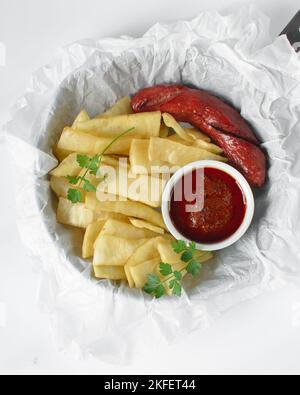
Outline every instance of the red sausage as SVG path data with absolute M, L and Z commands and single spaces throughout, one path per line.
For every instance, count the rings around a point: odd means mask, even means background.
M 230 163 L 241 172 L 253 187 L 261 187 L 265 184 L 267 163 L 265 154 L 263 152 L 259 147 L 247 141 L 234 136 L 225 134 L 206 124 L 200 116 L 193 116 L 188 120 L 192 125 L 203 131 L 211 137 L 223 150 Z
M 258 141 L 249 126 L 236 110 L 231 107 L 217 98 L 204 91 L 199 91 L 182 86 L 176 85 L 165 85 L 152 88 L 148 88 L 143 90 L 134 97 L 132 101 L 132 107 L 135 112 L 159 111 L 169 113 L 175 117 L 178 122 L 187 122 L 206 133 L 221 147 L 233 166 L 235 166 L 246 178 L 253 187 L 262 187 L 266 179 L 266 170 L 267 166 L 266 157 L 262 150 L 256 144 Z
M 180 121 L 184 121 L 188 115 L 193 114 L 200 115 L 208 125 L 212 126 L 221 131 L 232 134 L 254 143 L 258 143 L 257 139 L 250 127 L 247 123 L 235 109 L 216 97 L 202 90 L 198 90 L 178 85 L 162 85 L 151 88 L 146 88 L 136 95 L 132 101 L 132 107 L 135 112 L 143 112 L 156 111 L 167 112 L 176 117 Z

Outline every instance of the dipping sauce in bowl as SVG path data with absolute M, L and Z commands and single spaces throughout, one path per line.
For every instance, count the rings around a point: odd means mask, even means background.
M 182 201 L 176 201 L 174 189 L 171 199 L 170 208 L 170 216 L 176 228 L 187 238 L 194 241 L 207 244 L 220 242 L 225 240 L 234 234 L 239 228 L 244 221 L 247 205 L 244 194 L 240 186 L 232 176 L 218 169 L 210 168 L 205 168 L 202 170 L 194 170 L 190 175 L 184 176 L 184 180 L 174 188 L 181 188 L 182 196 Z M 201 211 L 189 212 L 186 207 L 196 203 L 196 199 L 193 201 L 187 201 L 184 191 L 188 183 L 192 183 L 192 193 L 196 195 L 196 187 L 197 173 L 204 170 L 203 197 L 203 207 Z
M 173 236 L 178 239 L 196 242 L 199 249 L 212 251 L 221 249 L 230 246 L 243 236 L 252 222 L 254 211 L 254 200 L 252 190 L 243 176 L 235 169 L 225 163 L 210 161 L 200 161 L 187 166 L 175 174 L 168 184 L 164 193 L 162 210 L 165 222 Z

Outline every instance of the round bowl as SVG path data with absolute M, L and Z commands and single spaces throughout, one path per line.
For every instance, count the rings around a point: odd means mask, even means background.
M 252 190 L 248 182 L 242 174 L 230 165 L 221 162 L 213 161 L 198 161 L 188 165 L 176 172 L 167 184 L 164 190 L 162 202 L 162 212 L 165 223 L 171 234 L 178 240 L 183 240 L 187 242 L 191 242 L 195 240 L 190 240 L 180 233 L 180 232 L 175 226 L 170 215 L 170 206 L 171 198 L 174 188 L 183 177 L 195 170 L 207 168 L 212 168 L 220 170 L 228 174 L 236 180 L 243 192 L 246 202 L 246 213 L 243 222 L 237 231 L 230 237 L 220 242 L 208 244 L 196 243 L 197 249 L 205 251 L 217 251 L 231 246 L 243 237 L 251 225 L 253 219 L 255 208 L 255 203 Z

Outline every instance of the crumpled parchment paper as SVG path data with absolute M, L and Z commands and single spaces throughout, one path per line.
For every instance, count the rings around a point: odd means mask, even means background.
M 37 261 L 41 272 L 40 303 L 49 312 L 58 347 L 63 350 L 76 345 L 83 355 L 92 355 L 111 362 L 127 362 L 146 347 L 166 341 L 174 342 L 178 338 L 210 324 L 213 318 L 237 303 L 284 284 L 289 280 L 299 281 L 300 275 L 300 120 L 300 61 L 285 37 L 277 38 L 273 43 L 268 34 L 270 20 L 250 5 L 233 15 L 224 17 L 215 12 L 204 12 L 192 21 L 183 21 L 170 25 L 156 24 L 142 38 L 94 39 L 81 41 L 62 49 L 54 61 L 34 74 L 26 94 L 17 102 L 12 119 L 6 126 L 6 141 L 14 163 L 19 228 L 23 241 Z M 91 280 L 89 264 L 77 256 L 76 239 L 81 246 L 82 232 L 71 232 L 56 223 L 54 199 L 50 192 L 47 174 L 57 163 L 50 150 L 65 125 L 70 125 L 81 108 L 86 108 L 92 116 L 106 109 L 122 96 L 135 93 L 142 88 L 160 83 L 176 83 L 191 84 L 208 90 L 230 101 L 254 127 L 270 157 L 269 181 L 267 187 L 256 194 L 256 216 L 252 228 L 241 241 L 232 247 L 217 254 L 216 261 L 207 266 L 201 279 L 186 285 L 186 291 L 182 298 L 152 300 L 141 292 L 114 286 L 107 281 Z

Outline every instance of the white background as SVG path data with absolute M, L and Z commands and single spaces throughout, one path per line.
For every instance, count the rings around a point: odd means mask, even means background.
M 38 285 L 38 277 L 20 242 L 15 223 L 15 210 L 10 169 L 4 147 L 0 146 L 1 191 L 0 198 L 0 373 L 71 374 L 214 374 L 300 373 L 300 290 L 292 286 L 276 292 L 265 294 L 256 299 L 242 304 L 219 318 L 209 330 L 195 333 L 174 346 L 156 349 L 154 345 L 147 355 L 138 355 L 133 366 L 115 367 L 91 359 L 86 361 L 77 360 L 73 353 L 63 354 L 56 349 L 50 333 L 48 316 L 41 313 L 36 306 L 36 293 Z M 192 18 L 203 10 L 214 9 L 227 13 L 250 2 L 243 0 L 211 0 L 207 2 L 199 0 L 50 0 L 0 0 L 0 41 L 5 44 L 7 52 L 6 67 L 0 67 L 0 123 L 4 122 L 14 101 L 24 90 L 33 71 L 51 60 L 59 47 L 85 37 L 98 36 L 140 35 L 156 22 Z M 272 18 L 272 33 L 275 38 L 298 10 L 299 0 L 256 0 L 256 4 Z

